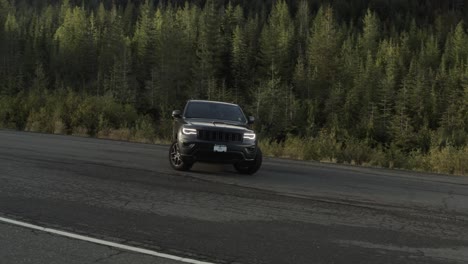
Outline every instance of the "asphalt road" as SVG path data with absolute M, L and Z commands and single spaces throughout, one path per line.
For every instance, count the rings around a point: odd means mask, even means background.
M 179 262 L 132 252 L 124 251 L 83 241 L 70 239 L 44 232 L 40 232 L 2 223 L 0 223 L 0 249 L 1 263 L 29 264 L 36 263 L 59 264 L 78 264 L 89 263 L 112 264 L 127 264 L 131 263 L 138 264 L 179 264 Z
M 442 263 L 468 263 L 468 177 L 447 176 L 274 159 L 266 159 L 261 170 L 254 176 L 237 175 L 230 166 L 195 165 L 192 172 L 181 173 L 171 170 L 167 158 L 168 147 L 75 137 L 4 131 L 0 131 L 0 216 L 87 236 L 189 258 L 217 263 Z M 83 242 L 0 223 L 0 263 L 166 263 L 160 259 Z M 121 257 L 109 262 L 108 256 Z

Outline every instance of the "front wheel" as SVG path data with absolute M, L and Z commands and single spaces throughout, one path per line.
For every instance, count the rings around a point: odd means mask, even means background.
M 175 142 L 171 145 L 169 153 L 169 160 L 172 167 L 176 170 L 181 171 L 185 171 L 190 170 L 193 164 L 192 164 L 185 162 L 182 160 L 178 144 L 179 143 Z
M 257 151 L 254 161 L 250 162 L 241 162 L 234 164 L 234 167 L 239 173 L 244 174 L 248 174 L 250 175 L 255 173 L 260 169 L 262 162 L 263 156 L 262 158 L 262 153 L 260 148 L 258 148 Z

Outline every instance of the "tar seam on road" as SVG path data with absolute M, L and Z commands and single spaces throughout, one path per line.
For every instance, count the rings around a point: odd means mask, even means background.
M 97 244 L 111 247 L 125 250 L 127 251 L 139 253 L 153 256 L 192 264 L 212 264 L 214 263 L 205 262 L 196 260 L 163 253 L 158 252 L 151 250 L 130 246 L 125 245 L 117 243 L 94 238 L 54 229 L 42 227 L 24 222 L 19 221 L 6 218 L 0 217 L 0 222 L 2 222 L 27 228 L 41 231 L 53 234 L 70 238 L 89 242 Z

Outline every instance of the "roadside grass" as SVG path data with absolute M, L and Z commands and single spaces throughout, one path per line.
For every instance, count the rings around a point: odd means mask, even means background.
M 162 119 L 158 122 L 153 121 L 149 116 L 138 114 L 133 106 L 116 102 L 109 96 L 85 96 L 67 90 L 53 93 L 46 91 L 24 94 L 20 93 L 16 96 L 0 96 L 0 127 L 5 128 L 35 132 L 70 135 L 146 143 L 169 143 L 168 135 L 171 131 L 171 121 Z
M 21 93 L 14 97 L 8 96 L 0 96 L 0 127 L 35 132 L 62 134 L 154 144 L 170 144 L 170 136 L 172 129 L 172 123 L 168 118 L 156 122 L 146 115 L 138 114 L 132 105 L 117 103 L 109 96 L 85 96 L 67 90 L 59 92 L 33 92 L 26 94 Z M 280 144 L 274 143 L 270 144 L 267 140 L 260 140 L 260 145 L 265 156 L 302 160 L 311 160 L 323 162 L 349 164 L 353 165 L 404 169 L 429 172 L 460 175 L 468 175 L 468 146 L 457 148 L 449 145 L 443 146 L 433 144 L 427 152 L 415 151 L 406 153 L 393 144 L 385 147 L 379 145 L 373 146 L 365 141 L 351 138 L 344 141 L 338 141 L 334 135 L 324 130 L 314 137 L 304 138 L 288 136 L 286 141 Z
M 387 149 L 381 147 L 371 148 L 366 142 L 354 140 L 350 140 L 347 142 L 339 142 L 324 138 L 325 135 L 321 135 L 315 138 L 302 139 L 297 137 L 290 137 L 283 143 L 269 143 L 268 140 L 260 140 L 259 144 L 265 156 L 311 161 L 348 164 L 352 165 L 413 170 L 417 171 L 459 175 L 467 175 L 468 171 L 468 147 L 457 148 L 448 146 L 442 148 L 434 146 L 426 154 L 416 151 L 406 154 L 391 147 Z

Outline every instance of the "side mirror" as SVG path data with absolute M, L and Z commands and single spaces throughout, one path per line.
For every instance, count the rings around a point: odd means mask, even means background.
M 253 116 L 249 116 L 248 119 L 248 124 L 253 124 L 255 122 L 255 118 Z
M 179 110 L 174 110 L 172 113 L 172 117 L 175 118 L 181 118 L 181 111 Z

